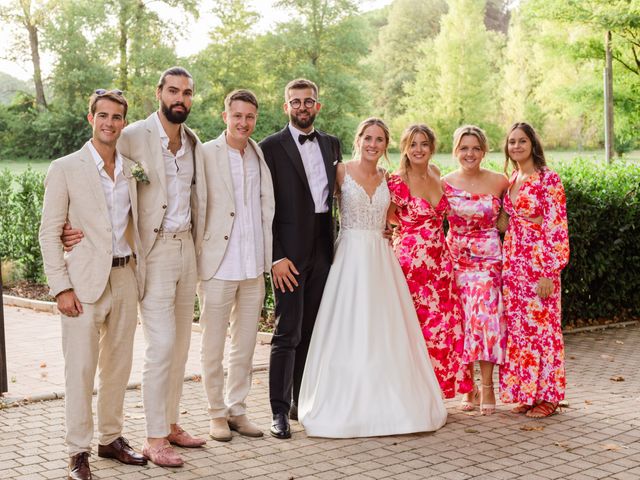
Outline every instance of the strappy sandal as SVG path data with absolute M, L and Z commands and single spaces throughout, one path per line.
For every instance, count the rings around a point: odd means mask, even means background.
M 545 418 L 554 415 L 557 411 L 559 403 L 554 403 L 546 401 L 541 402 L 528 411 L 525 415 L 530 418 Z
M 484 403 L 481 401 L 480 405 L 480 409 L 481 415 L 491 415 L 496 412 L 495 411 L 496 409 L 495 400 L 493 404 Z M 490 389 L 493 391 L 494 386 L 492 385 L 494 384 L 486 385 L 482 384 L 483 393 L 485 389 Z
M 459 409 L 464 412 L 469 412 L 474 410 L 476 406 L 480 405 L 480 392 L 475 383 L 473 389 L 468 395 L 467 400 L 463 399 L 460 404 Z
M 534 408 L 534 405 L 522 404 L 520 404 L 512 409 L 511 408 L 511 412 L 517 414 L 525 414 L 533 408 Z

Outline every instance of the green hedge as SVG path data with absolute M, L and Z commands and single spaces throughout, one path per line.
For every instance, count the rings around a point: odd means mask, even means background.
M 585 320 L 605 318 L 636 318 L 640 316 L 640 243 L 637 236 L 640 232 L 640 166 L 635 162 L 618 160 L 611 165 L 596 164 L 591 160 L 576 159 L 570 162 L 553 164 L 553 168 L 560 174 L 566 189 L 571 252 L 570 262 L 563 272 L 563 320 L 565 324 Z M 0 173 L 0 256 L 18 261 L 25 277 L 39 282 L 44 279 L 37 236 L 43 195 L 43 175 L 29 169 L 21 174 L 11 174 L 7 169 Z M 269 288 L 265 304 L 266 309 L 273 309 L 273 297 Z
M 20 269 L 22 277 L 37 282 L 45 282 L 38 238 L 38 232 L 40 223 L 44 192 L 44 175 L 29 168 L 21 174 L 14 175 L 7 168 L 0 172 L 0 258 L 7 258 L 15 261 Z
M 554 165 L 562 180 L 566 191 L 571 254 L 570 261 L 562 275 L 563 301 L 563 319 L 565 323 L 583 319 L 613 318 L 636 318 L 640 316 L 640 242 L 637 237 L 640 232 L 640 166 L 637 162 L 618 160 L 611 164 L 595 164 L 591 161 L 577 159 L 573 161 Z

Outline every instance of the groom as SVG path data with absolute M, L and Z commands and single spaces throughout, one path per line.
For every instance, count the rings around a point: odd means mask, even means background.
M 314 120 L 322 105 L 318 101 L 318 86 L 307 79 L 297 79 L 288 83 L 285 89 L 284 112 L 289 116 L 289 123 L 280 131 L 264 139 L 260 144 L 272 176 L 276 203 L 273 227 L 273 255 L 272 278 L 275 296 L 276 326 L 272 341 L 269 375 L 270 400 L 273 418 L 270 434 L 279 439 L 290 438 L 289 415 L 297 421 L 297 401 L 311 336 L 333 255 L 332 202 L 337 163 L 342 160 L 339 139 L 313 128 Z

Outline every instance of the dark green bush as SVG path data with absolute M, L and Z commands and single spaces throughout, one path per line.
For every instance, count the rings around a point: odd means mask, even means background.
M 592 161 L 577 159 L 571 162 L 557 164 L 552 167 L 560 174 L 566 191 L 571 254 L 570 261 L 562 275 L 563 299 L 563 323 L 570 323 L 583 319 L 610 318 L 614 317 L 629 318 L 640 316 L 640 254 L 638 236 L 640 232 L 640 166 L 636 162 L 620 160 L 610 164 L 596 164 Z
M 640 316 L 640 243 L 637 236 L 640 231 L 640 166 L 635 162 L 620 160 L 611 165 L 594 164 L 592 160 L 577 159 L 571 162 L 559 163 L 552 166 L 561 176 L 566 191 L 571 251 L 570 262 L 563 272 L 563 320 L 565 324 L 583 320 L 603 318 L 635 318 Z M 42 205 L 44 176 L 30 169 L 21 174 L 13 175 L 7 170 L 0 173 L 0 256 L 17 261 L 29 279 L 43 281 L 42 262 L 37 238 Z M 267 311 L 273 309 L 273 296 L 268 282 L 265 306 Z
M 13 175 L 5 169 L 0 176 L 0 187 L 2 191 L 0 198 L 2 205 L 0 209 L 0 242 L 2 246 L 1 256 L 16 261 L 26 279 L 38 282 L 44 282 L 43 267 L 38 238 L 38 232 L 41 218 L 44 190 L 44 175 L 29 168 L 21 174 Z

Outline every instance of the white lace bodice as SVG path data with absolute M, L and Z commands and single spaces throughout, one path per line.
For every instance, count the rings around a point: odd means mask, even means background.
M 383 178 L 371 197 L 369 197 L 364 188 L 353 179 L 347 171 L 342 184 L 339 202 L 340 212 L 340 230 L 353 229 L 383 231 L 385 227 L 387 211 L 390 204 L 390 195 L 385 177 Z

